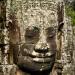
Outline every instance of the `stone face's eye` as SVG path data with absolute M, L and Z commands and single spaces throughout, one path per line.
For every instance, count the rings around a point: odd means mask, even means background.
M 31 28 L 27 28 L 26 31 L 25 35 L 25 39 L 27 43 L 36 43 L 38 41 L 39 37 L 39 33 L 40 33 L 38 28 L 37 27 L 33 27 Z
M 46 29 L 47 40 L 52 40 L 55 36 L 56 32 L 55 34 L 55 31 L 53 27 L 50 27 Z

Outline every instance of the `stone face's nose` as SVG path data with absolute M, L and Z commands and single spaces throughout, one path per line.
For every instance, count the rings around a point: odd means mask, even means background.
M 41 52 L 39 53 L 48 52 L 49 46 L 46 40 L 46 35 L 42 32 L 41 32 L 39 40 L 36 44 L 35 49 L 36 52 Z

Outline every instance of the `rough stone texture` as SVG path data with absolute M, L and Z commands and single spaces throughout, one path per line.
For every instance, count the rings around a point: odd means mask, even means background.
M 70 19 L 67 19 L 66 21 L 68 20 L 69 22 L 66 22 L 67 23 L 67 27 L 65 27 L 67 29 L 64 31 L 64 34 L 67 36 L 65 38 L 66 41 L 64 42 L 64 48 L 62 53 L 62 59 L 63 59 L 63 57 L 65 58 L 64 61 L 61 62 L 63 63 L 64 67 L 63 67 L 63 75 L 74 75 L 74 73 L 73 70 L 75 69 L 73 68 L 73 49 L 75 49 L 73 48 L 74 45 L 73 45 L 73 32 L 72 32 L 71 22 L 70 22 Z M 66 33 L 65 32 L 66 31 Z M 66 34 L 67 33 L 67 34 Z
M 74 48 L 73 51 L 73 65 L 74 75 L 75 73 L 75 26 L 73 26 L 73 41 L 74 39 L 73 44 L 74 44 L 73 47 Z
M 32 4 L 31 1 L 29 0 L 30 2 L 29 4 L 27 4 L 27 1 L 26 3 L 27 0 L 7 0 L 7 6 L 5 6 L 5 4 L 3 4 L 3 1 L 0 1 L 0 14 L 1 15 L 3 15 L 2 19 L 1 16 L 0 16 L 0 36 L 1 34 L 0 39 L 0 65 L 1 63 L 0 68 L 0 75 L 11 75 L 10 70 L 14 67 L 15 69 L 14 65 L 13 60 L 14 62 L 13 55 L 13 50 L 12 52 L 13 45 L 11 44 L 15 44 L 19 45 L 25 42 L 24 39 L 25 41 L 24 36 L 25 32 L 24 31 L 25 25 L 23 24 L 27 24 L 28 18 L 29 17 L 31 18 L 29 15 L 27 18 L 27 13 L 24 12 L 26 12 L 28 8 L 30 9 L 30 6 L 31 8 L 33 1 Z M 68 16 L 67 18 L 65 14 L 65 17 L 63 14 L 64 22 L 64 26 L 62 30 L 63 31 L 59 33 L 60 39 L 59 37 L 60 43 L 58 40 L 59 46 L 60 47 L 61 45 L 60 51 L 57 52 L 59 52 L 57 56 L 58 56 L 56 60 L 57 62 L 62 63 L 63 66 L 62 75 L 75 75 L 75 49 L 75 27 L 73 27 L 73 31 L 71 25 L 71 24 L 68 18 Z M 55 6 L 50 6 L 49 4 L 49 8 L 46 3 L 45 7 L 46 5 L 47 7 L 44 9 L 44 7 L 43 5 L 41 6 L 42 8 L 43 9 L 45 10 L 50 9 L 48 12 L 57 12 L 57 8 L 56 6 L 58 2 L 58 1 L 62 1 L 60 0 L 47 0 L 50 1 L 51 4 Z M 55 25 L 56 28 L 58 23 L 58 21 L 57 20 L 51 25 Z M 34 5 L 35 3 L 33 5 L 33 7 L 35 7 L 39 6 L 38 0 L 37 2 L 36 0 L 37 6 Z M 5 23 L 5 20 L 6 22 L 6 26 L 7 27 L 3 26 L 3 27 L 2 29 L 1 25 L 2 24 L 3 25 L 5 25 L 5 24 L 3 24 L 2 23 L 4 23 Z M 11 23 L 12 21 L 14 24 L 14 26 L 10 27 Z M 31 11 L 32 10 L 28 10 L 30 11 L 28 12 L 30 15 Z M 55 18 L 57 18 L 57 14 L 55 14 Z M 5 19 L 5 14 L 6 12 L 6 20 Z M 3 10 L 4 12 L 6 8 L 6 11 L 4 14 Z M 8 38 L 8 33 L 9 35 L 10 38 Z M 34 23 L 34 20 L 32 20 L 33 22 L 31 23 Z M 9 26 L 9 31 L 7 30 L 8 28 Z M 5 35 L 5 37 L 1 37 L 4 35 Z M 53 18 L 54 19 L 53 15 L 51 19 Z M 48 14 L 44 14 L 47 15 L 48 17 Z M 44 2 L 45 1 L 41 2 L 44 3 Z M 28 7 L 27 5 L 29 5 L 29 7 Z M 61 14 L 59 13 L 58 13 L 59 15 Z M 39 14 L 38 18 L 40 16 Z M 49 23 L 51 21 L 50 19 Z M 61 57 L 59 56 L 60 54 L 61 56 Z M 63 10 L 65 10 L 64 8 Z M 1 21 L 3 20 L 3 22 Z M 61 22 L 60 20 L 59 22 Z M 61 7 L 61 4 L 60 5 Z M 22 17 L 23 16 L 25 17 Z M 39 23 L 39 20 L 38 21 Z M 23 34 L 20 34 L 21 33 Z M 22 37 L 19 37 L 20 36 Z

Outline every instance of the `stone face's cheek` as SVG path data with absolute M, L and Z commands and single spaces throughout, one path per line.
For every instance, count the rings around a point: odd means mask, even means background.
M 47 37 L 47 41 L 49 45 L 49 52 L 55 55 L 54 56 L 55 58 L 57 48 L 56 39 L 56 34 L 54 30 L 52 32 L 49 30 L 47 30 L 51 32 L 48 32 Z
M 20 51 L 23 56 L 28 56 L 30 53 L 31 55 L 34 49 L 34 44 L 28 44 L 26 43 L 22 45 L 20 49 L 22 50 Z
M 56 50 L 56 40 L 55 36 L 56 38 L 56 33 L 53 27 L 50 27 L 46 29 L 47 41 L 49 43 L 51 51 L 52 50 Z

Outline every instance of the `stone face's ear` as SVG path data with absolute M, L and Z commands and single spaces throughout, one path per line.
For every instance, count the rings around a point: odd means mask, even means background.
M 62 31 L 64 24 L 64 3 L 63 2 L 59 2 L 57 6 L 57 10 L 58 20 L 58 26 L 57 39 L 58 40 L 57 43 L 58 41 L 57 45 L 58 51 L 57 49 L 56 59 L 59 60 L 61 59 L 61 53 L 62 41 Z
M 58 31 L 62 31 L 63 26 L 64 24 L 63 19 L 64 21 L 64 6 L 63 2 L 59 2 L 57 6 L 57 10 L 58 20 Z
M 8 60 L 10 64 L 16 63 L 18 59 L 17 60 L 18 56 L 19 45 L 18 45 L 20 41 L 20 36 L 21 38 L 20 33 L 20 26 L 19 28 L 18 23 L 16 15 L 14 13 L 10 13 L 9 16 L 9 21 L 7 27 L 8 25 L 8 30 L 9 34 L 8 32 L 9 40 L 9 59 Z
M 9 20 L 8 24 L 8 28 L 9 34 L 8 34 L 10 39 L 9 42 L 13 44 L 16 44 L 20 42 L 20 28 L 19 28 L 17 19 L 14 13 L 11 13 L 9 17 L 10 20 Z M 14 35 L 14 36 L 13 37 L 13 35 Z

